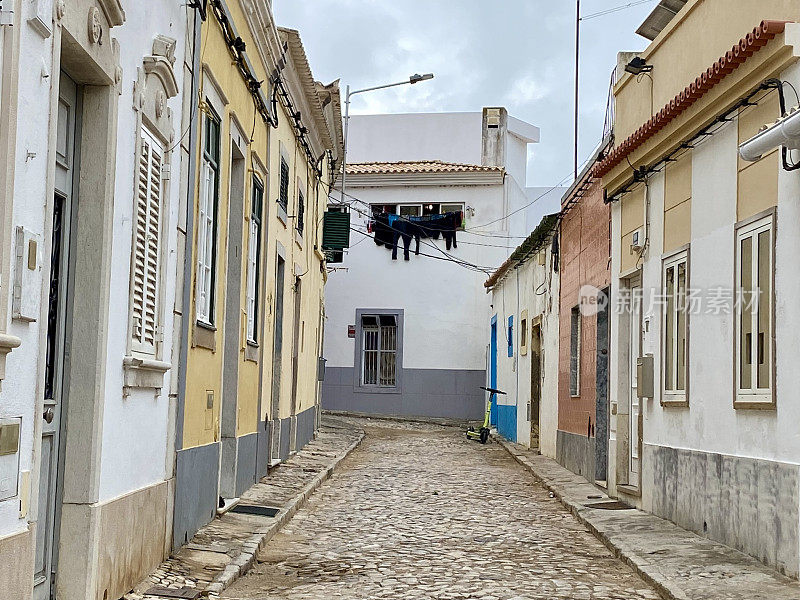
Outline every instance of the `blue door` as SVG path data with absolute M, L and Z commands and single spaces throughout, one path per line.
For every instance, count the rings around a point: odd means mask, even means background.
M 490 382 L 489 387 L 497 389 L 497 316 L 495 315 L 491 320 L 490 354 Z M 490 424 L 496 426 L 497 424 L 497 402 L 495 397 L 492 401 L 490 419 Z

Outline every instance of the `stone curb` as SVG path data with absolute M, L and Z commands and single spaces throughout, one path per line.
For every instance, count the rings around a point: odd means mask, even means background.
M 308 499 L 324 482 L 330 478 L 340 463 L 352 453 L 362 442 L 366 434 L 360 431 L 356 440 L 348 446 L 344 452 L 322 471 L 315 476 L 293 499 L 281 509 L 270 526 L 262 531 L 251 536 L 243 545 L 241 554 L 229 564 L 225 568 L 211 583 L 206 586 L 205 594 L 211 597 L 216 597 L 250 569 L 254 563 L 258 553 L 292 518 Z
M 646 571 L 635 557 L 625 552 L 625 550 L 613 542 L 609 537 L 581 513 L 585 506 L 566 497 L 553 482 L 544 475 L 523 455 L 519 453 L 512 443 L 498 436 L 493 439 L 508 452 L 517 462 L 523 466 L 539 479 L 544 487 L 549 490 L 576 519 L 582 524 L 597 538 L 618 558 L 630 566 L 643 580 L 654 588 L 666 600 L 685 600 L 684 595 L 676 596 L 663 578 Z

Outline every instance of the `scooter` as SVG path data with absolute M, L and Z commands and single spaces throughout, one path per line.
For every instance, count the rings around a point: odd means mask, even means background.
M 477 432 L 471 425 L 466 432 L 466 436 L 468 440 L 477 440 L 481 442 L 481 444 L 486 444 L 489 438 L 490 432 L 490 418 L 492 402 L 497 394 L 506 394 L 505 392 L 495 389 L 481 386 L 481 389 L 488 391 L 490 395 L 487 403 L 484 421 L 483 424 Z

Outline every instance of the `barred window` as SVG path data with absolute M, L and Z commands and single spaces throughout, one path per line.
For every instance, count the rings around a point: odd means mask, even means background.
M 390 314 L 382 315 L 362 315 L 361 320 L 362 338 L 361 367 L 361 382 L 362 386 L 397 387 L 397 376 L 398 328 L 396 315 Z

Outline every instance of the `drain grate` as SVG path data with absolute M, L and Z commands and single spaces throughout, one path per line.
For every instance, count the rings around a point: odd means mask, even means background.
M 584 505 L 589 508 L 604 510 L 625 510 L 632 509 L 632 507 L 620 501 L 608 501 L 589 504 Z
M 272 507 L 253 505 L 239 504 L 228 512 L 234 513 L 263 516 L 273 517 L 278 513 L 280 509 Z

